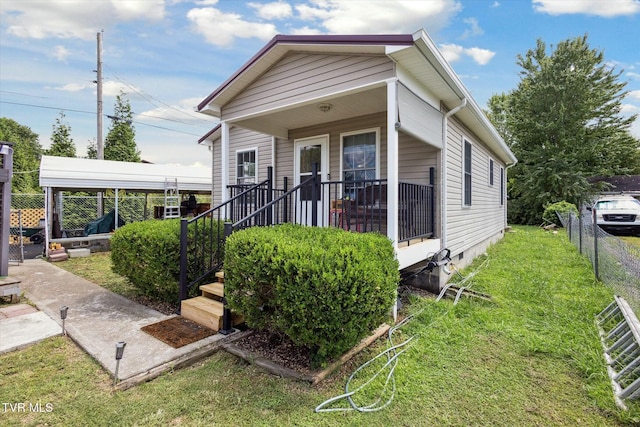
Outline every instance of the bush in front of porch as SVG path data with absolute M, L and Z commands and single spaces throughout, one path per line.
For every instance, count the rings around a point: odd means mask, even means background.
M 111 239 L 111 256 L 114 272 L 125 277 L 143 294 L 162 301 L 176 301 L 179 291 L 180 259 L 180 219 L 169 219 L 165 220 L 152 220 L 130 223 L 116 230 Z M 202 260 L 210 256 L 206 253 L 202 253 L 202 247 L 200 252 L 188 250 L 188 271 L 201 269 Z M 218 221 L 214 221 L 212 235 L 223 236 L 224 223 Z M 190 243 L 194 240 L 195 228 L 194 224 L 190 224 L 188 231 Z
M 352 233 L 339 229 L 284 224 L 272 227 L 255 227 L 234 233 L 227 239 L 225 254 L 225 294 L 232 310 L 242 314 L 250 327 L 284 333 L 295 343 L 311 349 L 314 355 L 314 364 L 321 365 L 349 349 L 383 322 L 389 315 L 399 280 L 398 265 L 391 242 L 384 236 L 374 233 Z

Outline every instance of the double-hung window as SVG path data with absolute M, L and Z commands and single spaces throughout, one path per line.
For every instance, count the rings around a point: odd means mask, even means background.
M 375 129 L 343 134 L 341 135 L 342 149 L 342 168 L 343 180 L 348 183 L 345 187 L 347 192 L 346 196 L 355 197 L 358 188 L 366 186 L 366 181 L 375 180 L 378 175 L 378 168 L 379 130 Z
M 237 185 L 246 185 L 255 184 L 257 176 L 256 175 L 257 170 L 256 165 L 256 149 L 237 152 L 237 176 Z
M 471 143 L 465 140 L 464 143 L 463 168 L 463 206 L 471 206 L 472 202 L 472 147 Z

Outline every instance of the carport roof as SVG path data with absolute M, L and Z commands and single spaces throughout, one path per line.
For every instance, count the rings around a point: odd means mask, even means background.
M 212 190 L 212 181 L 211 170 L 204 168 L 183 166 L 124 162 L 104 160 L 73 158 L 50 156 L 42 156 L 40 166 L 40 186 L 64 190 L 89 191 L 99 191 L 109 189 L 119 189 L 142 192 L 164 192 L 166 180 L 172 181 L 177 180 L 179 192 L 209 194 Z

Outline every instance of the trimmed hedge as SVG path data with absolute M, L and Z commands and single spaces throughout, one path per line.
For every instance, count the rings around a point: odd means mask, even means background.
M 395 297 L 399 278 L 398 265 L 391 242 L 384 236 L 372 233 L 350 233 L 340 229 L 312 227 L 286 224 L 272 227 L 256 227 L 236 232 L 227 239 L 225 253 L 225 294 L 232 310 L 242 314 L 250 327 L 284 333 L 295 343 L 311 349 L 314 355 L 314 363 L 320 364 L 343 353 L 369 334 L 387 318 Z
M 546 206 L 543 215 L 543 221 L 546 223 L 554 224 L 561 227 L 562 225 L 558 217 L 557 213 L 564 214 L 572 211 L 575 215 L 578 215 L 577 207 L 573 204 L 565 201 L 560 201 Z
M 176 301 L 179 294 L 180 252 L 180 219 L 152 220 L 130 223 L 116 230 L 111 239 L 111 256 L 114 272 L 128 278 L 130 282 L 144 294 L 159 300 L 170 301 Z M 188 253 L 188 277 L 195 277 L 195 271 L 200 272 L 204 264 L 209 258 L 209 252 L 203 253 L 203 248 L 189 248 Z M 194 229 L 194 224 L 190 224 L 189 231 L 190 241 L 193 241 Z M 214 220 L 214 227 L 218 227 L 221 236 L 224 225 Z

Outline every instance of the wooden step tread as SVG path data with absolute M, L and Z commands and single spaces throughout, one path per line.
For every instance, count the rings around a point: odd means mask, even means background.
M 218 282 L 223 283 L 224 283 L 224 271 L 219 271 L 215 273 L 215 276 L 218 280 Z
M 181 301 L 181 316 L 204 326 L 212 329 L 216 331 L 220 330 L 222 326 L 222 321 L 224 309 L 223 305 L 221 302 L 201 296 Z
M 223 304 L 219 301 L 214 300 L 201 296 L 181 301 L 183 306 L 185 305 L 193 307 L 215 315 L 222 316 L 224 308 Z
M 224 284 L 219 282 L 209 283 L 209 284 L 202 285 L 198 288 L 202 291 L 202 296 L 209 298 L 211 295 L 220 297 L 224 297 Z

